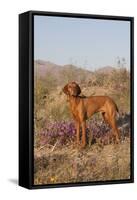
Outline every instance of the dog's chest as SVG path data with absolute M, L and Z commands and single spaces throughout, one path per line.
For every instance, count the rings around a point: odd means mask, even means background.
M 82 101 L 81 101 L 77 104 L 72 103 L 71 106 L 70 106 L 73 117 L 77 120 L 79 120 L 84 117 L 86 113 L 85 112 L 84 106 Z

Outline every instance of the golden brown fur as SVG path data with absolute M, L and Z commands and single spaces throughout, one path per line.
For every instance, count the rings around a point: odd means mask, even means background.
M 86 97 L 84 96 L 82 97 L 78 95 L 81 93 L 81 90 L 78 84 L 74 82 L 70 82 L 72 83 L 68 83 L 63 89 L 63 92 L 67 95 L 70 106 L 71 111 L 76 125 L 77 144 L 80 144 L 80 127 L 82 127 L 82 147 L 85 147 L 86 143 L 86 120 L 94 114 L 94 113 L 101 112 L 103 117 L 105 121 L 106 122 L 111 126 L 113 130 L 113 134 L 117 143 L 119 142 L 119 132 L 116 123 L 116 114 L 118 111 L 118 109 L 115 103 L 110 97 L 106 96 L 92 96 Z

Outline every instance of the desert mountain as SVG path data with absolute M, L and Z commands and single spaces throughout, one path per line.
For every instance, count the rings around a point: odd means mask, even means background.
M 75 80 L 81 83 L 87 81 L 85 82 L 90 82 L 93 78 L 94 74 L 95 73 L 86 69 L 70 64 L 64 65 L 58 65 L 54 63 L 47 61 L 40 60 L 36 60 L 34 63 L 34 75 L 38 77 L 36 78 L 48 79 L 46 78 L 50 79 L 51 78 L 57 85 L 60 84 Z M 115 68 L 114 68 L 110 66 L 105 66 L 107 67 L 100 68 L 94 72 L 96 73 L 103 73 L 108 74 L 112 72 Z

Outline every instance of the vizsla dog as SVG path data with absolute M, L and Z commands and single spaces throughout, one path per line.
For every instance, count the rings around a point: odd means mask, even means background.
M 86 143 L 86 120 L 94 114 L 94 113 L 101 112 L 103 117 L 105 121 L 106 122 L 111 126 L 113 130 L 113 134 L 116 142 L 119 143 L 119 132 L 116 123 L 116 115 L 118 111 L 117 105 L 115 103 L 110 97 L 106 96 L 91 96 L 87 97 L 79 96 L 81 92 L 81 90 L 79 86 L 76 82 L 70 82 L 72 83 L 68 83 L 63 89 L 63 92 L 67 95 L 70 106 L 71 111 L 76 125 L 76 131 L 77 143 L 79 146 L 80 142 L 80 125 L 82 128 L 82 147 L 85 147 Z

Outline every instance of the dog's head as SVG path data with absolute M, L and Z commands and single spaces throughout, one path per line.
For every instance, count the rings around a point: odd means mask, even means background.
M 70 82 L 72 83 L 68 83 L 68 84 L 64 86 L 63 91 L 66 95 L 74 96 L 77 97 L 81 92 L 81 90 L 79 86 L 76 82 Z

